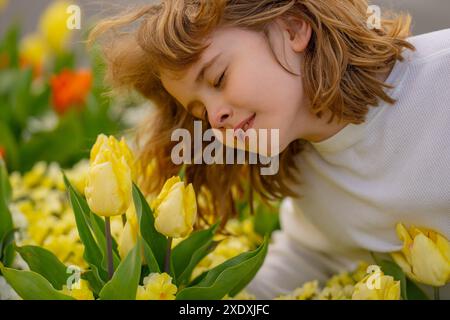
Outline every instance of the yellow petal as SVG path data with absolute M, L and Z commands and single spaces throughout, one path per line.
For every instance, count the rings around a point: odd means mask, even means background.
M 180 182 L 173 187 L 168 195 L 160 204 L 157 208 L 155 214 L 155 228 L 161 233 L 169 237 L 177 238 L 182 236 L 185 232 L 186 226 L 185 222 L 183 203 L 183 184 L 184 183 Z
M 153 210 L 155 210 L 159 205 L 167 196 L 172 187 L 177 183 L 181 182 L 181 180 L 179 176 L 174 176 L 167 180 L 158 196 L 153 200 L 151 205 Z
M 417 280 L 412 272 L 411 265 L 406 260 L 404 256 L 401 252 L 395 252 L 397 253 L 392 253 L 391 255 L 396 264 L 400 266 L 400 267 L 405 273 L 409 277 L 413 280 L 417 281 Z
M 64 1 L 55 1 L 46 9 L 40 19 L 39 24 L 39 29 L 46 39 L 47 42 L 52 49 L 56 52 L 62 52 L 66 47 L 70 38 L 71 30 L 67 26 L 67 20 L 69 17 L 67 10 L 71 3 Z
M 450 265 L 445 257 L 433 241 L 432 241 L 423 234 L 420 234 L 415 237 L 411 252 L 412 262 L 412 271 L 418 280 L 423 283 L 434 286 L 441 286 L 445 285 L 449 278 L 450 272 Z
M 119 254 L 122 260 L 126 257 L 128 253 L 132 250 L 136 243 L 137 235 L 132 228 L 131 224 L 127 221 L 125 225 L 124 229 L 120 237 L 119 242 L 118 248 Z
M 184 195 L 184 205 L 186 217 L 185 216 L 186 224 L 187 225 L 192 227 L 195 222 L 195 221 L 197 213 L 197 205 L 195 193 L 194 189 L 192 184 L 190 184 L 186 187 Z
M 384 289 L 385 290 L 384 295 L 384 300 L 400 300 L 401 296 L 401 292 L 400 281 L 394 281 L 392 277 L 390 277 L 386 286 Z
M 94 162 L 97 157 L 99 153 L 101 148 L 106 144 L 107 140 L 107 139 L 106 135 L 103 134 L 99 134 L 101 135 L 98 135 L 95 143 L 91 149 L 90 156 L 91 165 Z
M 437 234 L 436 239 L 436 245 L 441 253 L 445 258 L 450 265 L 450 242 L 444 237 L 439 234 Z
M 95 213 L 102 216 L 111 216 L 123 214 L 127 210 L 129 203 L 124 202 L 124 200 L 121 196 L 121 192 L 120 187 L 114 173 L 111 162 L 106 162 L 94 166 L 90 168 L 88 178 L 87 186 L 85 190 L 86 198 L 90 209 Z

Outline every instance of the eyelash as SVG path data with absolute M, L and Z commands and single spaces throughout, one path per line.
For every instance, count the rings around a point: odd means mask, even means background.
M 219 81 L 213 86 L 216 88 L 220 88 L 222 86 L 226 73 L 226 69 L 222 74 L 220 78 L 219 77 Z
M 226 73 L 226 70 L 225 70 L 220 77 L 218 82 L 215 84 L 214 85 L 215 88 L 219 88 L 222 87 Z M 208 121 L 207 115 L 207 111 L 205 107 L 202 113 L 202 115 L 200 119 L 201 120 Z

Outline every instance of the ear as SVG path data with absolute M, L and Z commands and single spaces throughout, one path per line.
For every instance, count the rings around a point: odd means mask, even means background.
M 291 47 L 295 52 L 301 53 L 305 51 L 308 45 L 311 38 L 312 30 L 311 25 L 304 20 L 294 17 L 288 17 L 281 20 L 281 25 L 284 31 L 285 31 L 290 35 L 288 40 Z

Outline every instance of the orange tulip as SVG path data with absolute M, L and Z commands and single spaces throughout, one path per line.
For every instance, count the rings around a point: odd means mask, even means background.
M 58 114 L 63 114 L 72 107 L 75 107 L 80 110 L 83 106 L 92 84 L 92 75 L 90 71 L 82 70 L 76 72 L 69 70 L 64 70 L 58 75 L 53 76 L 51 80 L 52 94 L 52 98 L 54 109 Z
M 0 147 L 0 159 L 3 159 L 5 156 L 5 150 L 1 145 Z

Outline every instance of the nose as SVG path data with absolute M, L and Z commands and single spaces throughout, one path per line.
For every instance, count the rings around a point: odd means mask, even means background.
M 226 128 L 226 126 L 230 125 L 230 121 L 232 117 L 232 112 L 231 108 L 227 107 L 220 107 L 215 113 L 211 114 L 210 121 L 212 128 L 218 129 L 222 129 Z

